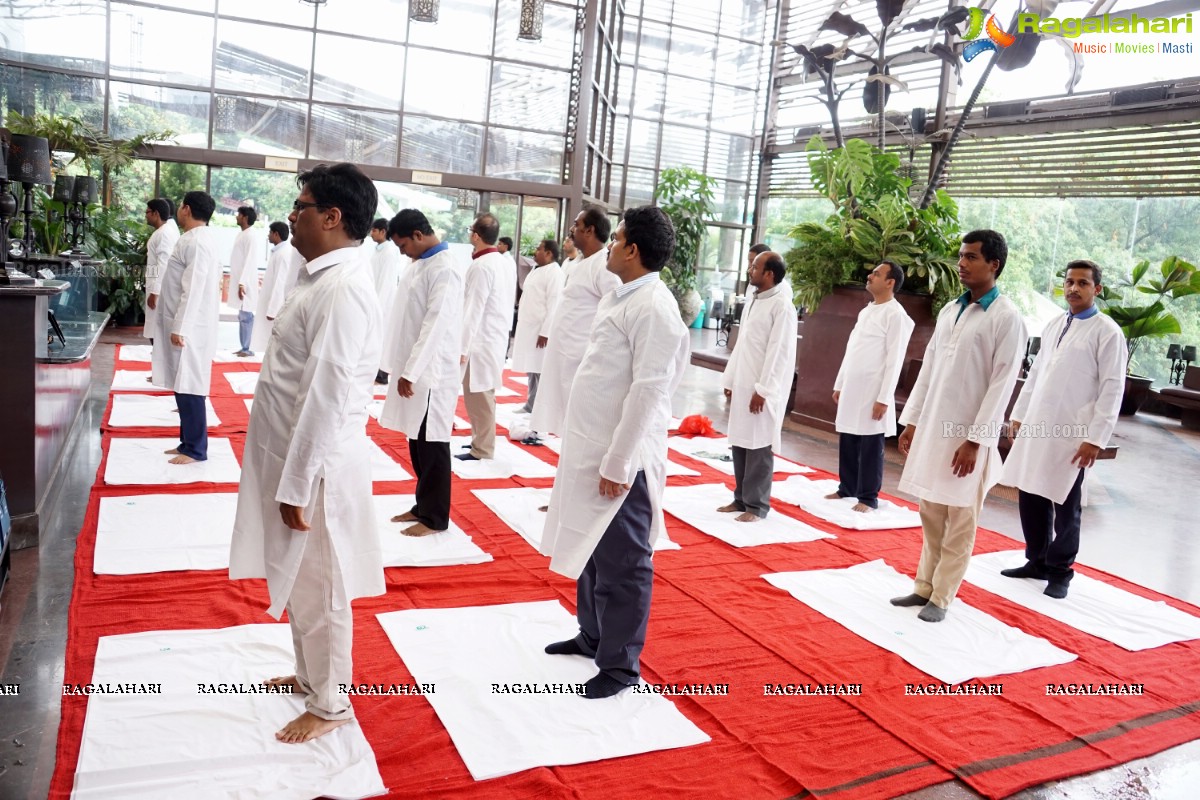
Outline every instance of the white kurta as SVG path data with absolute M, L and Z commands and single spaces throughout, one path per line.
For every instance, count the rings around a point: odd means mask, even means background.
M 899 485 L 899 489 L 931 502 L 961 507 L 973 506 L 979 496 L 998 481 L 1000 463 L 997 444 L 1003 419 L 1020 368 L 1027 336 L 1020 312 L 1009 299 L 1000 294 L 985 311 L 979 303 L 971 303 L 955 324 L 960 305 L 950 301 L 940 312 L 933 337 L 927 347 L 919 377 L 901 415 L 900 424 L 917 426 Z M 963 477 L 955 476 L 951 467 L 955 450 L 967 440 L 979 443 L 974 472 Z
M 564 267 L 565 283 L 545 351 L 539 388 L 531 424 L 532 429 L 544 433 L 562 434 L 572 382 L 588 344 L 590 331 L 601 299 L 620 285 L 620 280 L 607 269 L 607 250 L 602 248 L 591 256 Z
M 173 219 L 166 221 L 152 233 L 147 242 L 147 260 L 145 272 L 145 295 L 160 294 L 161 280 L 171 254 L 180 235 L 177 223 Z M 142 334 L 147 338 L 154 338 L 156 328 L 156 310 L 144 304 L 145 320 Z
M 689 337 L 679 315 L 678 304 L 668 289 L 657 278 L 622 296 L 610 291 L 600 303 L 588 346 L 573 380 L 560 456 L 540 551 L 552 557 L 550 570 L 577 579 L 627 494 L 612 499 L 599 495 L 599 477 L 631 485 L 639 469 L 644 470 L 654 519 L 651 544 L 664 529 L 661 505 L 667 458 L 666 435 L 671 415 L 671 398 L 682 377 L 689 355 Z
M 263 361 L 245 445 L 229 571 L 230 579 L 266 577 L 271 601 L 268 612 L 278 620 L 291 593 L 309 534 L 287 528 L 280 515 L 279 503 L 304 507 L 306 519 L 312 521 L 318 499 L 323 497 L 325 519 L 335 559 L 333 609 L 340 609 L 355 598 L 382 594 L 385 590 L 381 552 L 371 504 L 372 489 L 369 445 L 365 430 L 372 383 L 378 363 L 380 314 L 367 260 L 354 248 L 339 249 L 307 263 L 296 290 L 279 317 Z
M 895 297 L 885 303 L 869 303 L 859 314 L 848 341 L 844 357 L 833 388 L 840 393 L 835 421 L 836 432 L 863 436 L 882 434 L 893 437 L 896 431 L 895 393 L 914 323 Z M 877 421 L 871 417 L 876 402 L 888 405 L 883 417 Z
M 541 373 L 546 347 L 537 348 L 537 339 L 542 336 L 549 337 L 552 323 L 563 290 L 563 272 L 559 265 L 553 262 L 533 270 L 526 278 L 518 309 L 518 316 L 512 354 L 512 369 L 519 372 Z
M 393 307 L 397 287 L 403 267 L 403 263 L 408 261 L 390 239 L 377 245 L 371 256 L 371 267 L 374 283 L 383 317 L 383 331 L 388 329 L 388 317 Z
M 414 260 L 408 270 L 409 285 L 404 296 L 404 305 L 391 340 L 385 347 L 383 363 L 390 376 L 386 399 L 378 422 L 384 427 L 402 432 L 410 438 L 416 439 L 427 413 L 426 440 L 449 442 L 461 383 L 460 355 L 463 290 L 463 273 L 453 254 L 447 249 L 428 257 Z M 413 383 L 414 395 L 409 398 L 400 397 L 395 385 L 399 376 Z
M 209 395 L 213 359 L 216 353 L 220 310 L 220 285 L 222 273 L 217 256 L 214 232 L 206 225 L 201 225 L 181 235 L 169 259 L 161 282 L 155 339 L 158 344 L 152 350 L 152 383 L 182 394 Z M 169 342 L 171 333 L 184 337 L 185 345 L 181 348 Z
M 1078 466 L 1070 463 L 1080 444 L 1086 442 L 1101 448 L 1106 447 L 1117 422 L 1125 381 L 1127 347 L 1123 332 L 1109 316 L 1099 313 L 1085 320 L 1075 319 L 1060 344 L 1056 344 L 1066 324 L 1066 315 L 1053 320 L 1042 333 L 1042 345 L 1011 415 L 1011 420 L 1023 424 L 1004 465 L 1002 482 L 1060 504 L 1065 501 L 1078 475 Z
M 511 256 L 494 251 L 474 258 L 468 267 L 465 275 L 461 354 L 468 357 L 471 392 L 484 392 L 501 388 L 504 363 L 507 354 L 516 294 L 516 266 Z
M 259 311 L 251 337 L 251 350 L 258 352 L 265 351 L 273 326 L 273 321 L 280 314 L 287 297 L 296 285 L 299 274 L 305 263 L 303 258 L 287 240 L 273 247 L 268 259 L 259 302 Z
M 757 449 L 770 446 L 777 452 L 781 449 L 781 429 L 796 367 L 797 315 L 790 286 L 785 283 L 760 294 L 756 293 L 743 313 L 737 342 L 722 377 L 722 387 L 731 391 L 728 437 L 731 445 L 747 449 Z M 766 400 L 761 412 L 755 415 L 749 411 L 750 401 L 755 392 Z
M 250 226 L 239 233 L 235 239 L 230 258 L 230 278 L 227 296 L 228 306 L 236 310 L 257 314 L 259 291 L 259 272 L 265 263 L 266 250 L 261 228 Z M 245 286 L 244 297 L 239 301 L 238 294 L 238 285 Z

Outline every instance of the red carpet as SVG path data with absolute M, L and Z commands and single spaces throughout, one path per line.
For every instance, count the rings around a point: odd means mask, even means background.
M 389 798 L 632 798 L 693 796 L 709 798 L 888 798 L 958 777 L 987 797 L 1002 797 L 1039 783 L 1123 763 L 1200 737 L 1200 641 L 1131 653 L 964 583 L 961 599 L 1020 629 L 1080 655 L 1074 663 L 987 680 L 1003 684 L 1003 696 L 905 696 L 904 685 L 933 679 L 761 580 L 762 573 L 848 566 L 879 557 L 911 576 L 919 554 L 920 531 L 842 531 L 791 506 L 776 502 L 776 510 L 837 534 L 836 539 L 735 549 L 668 516 L 670 535 L 683 549 L 657 553 L 653 609 L 643 663 L 647 682 L 728 683 L 729 696 L 674 697 L 675 706 L 713 739 L 706 745 L 570 767 L 541 768 L 481 783 L 473 782 L 432 708 L 422 697 L 354 697 L 356 714 L 375 752 Z M 236 491 L 228 484 L 138 487 L 104 485 L 102 461 L 76 550 L 76 578 L 70 610 L 65 682 L 88 683 L 99 636 L 168 628 L 212 628 L 269 621 L 264 581 L 228 581 L 225 572 L 182 572 L 135 576 L 95 576 L 92 571 L 99 497 L 142 493 Z M 373 615 L 416 607 L 446 607 L 557 599 L 574 609 L 574 583 L 549 573 L 546 561 L 469 492 L 468 488 L 551 485 L 551 480 L 455 480 L 453 520 L 496 560 L 483 565 L 387 569 L 388 594 L 356 602 L 355 681 L 370 683 L 408 683 L 412 679 Z M 64 696 L 52 798 L 69 797 L 81 738 L 87 698 Z M 248 417 L 243 397 L 231 394 L 227 381 L 214 377 L 212 402 L 223 424 L 209 435 L 228 437 L 240 458 Z M 1046 697 L 1046 683 L 1144 683 L 1145 696 Z M 781 683 L 862 684 L 861 697 L 764 696 L 763 685 Z M 411 471 L 405 438 L 369 421 L 373 439 Z M 671 478 L 672 485 L 719 482 L 732 486 L 732 478 L 674 452 L 672 457 L 703 473 L 697 478 Z M 1083 573 L 1197 615 L 1198 609 L 1085 567 Z M 113 436 L 172 436 L 169 428 L 111 429 L 104 427 L 104 452 Z M 1015 548 L 1012 539 L 981 529 L 976 552 Z M 380 493 L 412 492 L 409 482 L 377 484 Z M 214 373 L 258 368 L 258 364 L 219 364 Z M 557 457 L 545 447 L 526 448 L 553 465 Z M 145 364 L 118 362 L 117 369 L 145 368 Z

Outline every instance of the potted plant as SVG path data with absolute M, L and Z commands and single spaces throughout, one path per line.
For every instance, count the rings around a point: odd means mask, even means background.
M 663 271 L 663 278 L 671 289 L 679 304 L 681 316 L 685 325 L 692 326 L 703 307 L 703 301 L 696 287 L 696 265 L 699 259 L 701 247 L 707 235 L 707 222 L 713 215 L 716 180 L 689 167 L 672 167 L 661 170 L 653 200 L 670 219 L 675 229 L 676 241 L 675 250 Z
M 111 206 L 97 210 L 89 220 L 87 232 L 87 250 L 101 261 L 99 291 L 107 297 L 107 305 L 104 309 L 118 325 L 131 326 L 141 324 L 145 297 L 145 283 L 146 245 L 150 232 L 147 227 L 115 207 Z

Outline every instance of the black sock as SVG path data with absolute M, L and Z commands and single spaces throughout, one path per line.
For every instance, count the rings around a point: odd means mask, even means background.
M 575 639 L 571 639 L 563 641 L 552 643 L 545 647 L 545 652 L 549 654 L 555 654 L 578 655 L 584 656 L 588 655 L 582 649 Z
M 585 687 L 584 697 L 588 699 L 600 699 L 613 696 L 628 688 L 627 684 L 622 683 L 602 672 L 585 682 Z

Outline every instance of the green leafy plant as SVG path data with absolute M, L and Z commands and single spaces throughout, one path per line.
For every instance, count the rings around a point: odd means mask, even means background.
M 138 151 L 149 142 L 171 140 L 175 133 L 170 130 L 148 131 L 128 139 L 115 139 L 77 117 L 55 115 L 45 112 L 24 115 L 10 109 L 6 118 L 6 125 L 13 133 L 37 136 L 48 139 L 53 154 L 69 153 L 71 157 L 56 165 L 60 170 L 79 160 L 89 175 L 96 165 L 104 176 L 124 169 L 135 159 Z
M 661 170 L 653 200 L 670 219 L 675 229 L 676 241 L 675 251 L 663 271 L 663 277 L 677 295 L 694 290 L 696 285 L 696 265 L 699 259 L 701 247 L 707 235 L 707 221 L 713 216 L 716 180 L 689 167 L 671 167 Z
M 108 297 L 109 305 L 104 310 L 116 317 L 141 308 L 145 298 L 146 243 L 151 233 L 150 229 L 114 206 L 97 209 L 89 218 L 84 247 L 96 258 L 101 260 L 99 289 Z
M 1157 274 L 1152 273 L 1150 261 L 1143 260 L 1134 266 L 1130 277 L 1119 280 L 1113 287 L 1103 286 L 1100 298 L 1103 304 L 1102 311 L 1113 319 L 1121 329 L 1127 341 L 1127 372 L 1131 367 L 1134 356 L 1147 340 L 1181 333 L 1180 321 L 1168 310 L 1168 305 L 1184 297 L 1200 295 L 1200 270 L 1195 266 L 1175 256 L 1169 256 L 1159 266 Z M 1149 303 L 1133 303 L 1138 293 L 1152 297 Z

